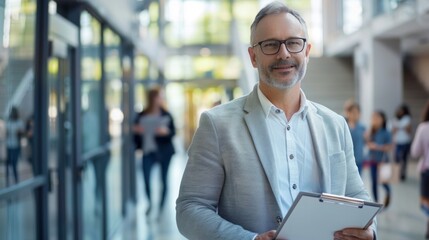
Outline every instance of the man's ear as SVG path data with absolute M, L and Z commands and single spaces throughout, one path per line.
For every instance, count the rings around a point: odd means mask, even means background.
M 251 61 L 254 68 L 257 68 L 256 59 L 256 55 L 254 51 L 254 48 L 250 47 L 248 49 L 249 56 Z
M 306 48 L 305 51 L 305 55 L 307 60 L 306 60 L 308 64 L 310 58 L 309 57 L 310 52 L 312 45 L 311 43 L 308 43 Z

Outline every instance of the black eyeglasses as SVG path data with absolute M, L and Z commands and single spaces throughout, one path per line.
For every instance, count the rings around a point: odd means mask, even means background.
M 306 38 L 288 38 L 290 39 L 282 40 L 269 40 L 261 41 L 251 47 L 255 47 L 258 45 L 260 46 L 263 53 L 267 55 L 273 55 L 278 53 L 282 44 L 285 44 L 286 48 L 287 49 L 289 53 L 297 53 L 301 52 L 304 48 L 306 42 Z

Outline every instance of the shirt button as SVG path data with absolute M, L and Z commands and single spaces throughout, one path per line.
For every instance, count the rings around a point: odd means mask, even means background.
M 278 114 L 281 113 L 281 110 L 277 109 L 274 111 Z
M 290 126 L 288 124 L 287 128 L 288 132 L 290 130 Z
M 297 186 L 296 184 L 293 184 L 292 187 L 294 190 L 298 187 Z
M 290 154 L 289 158 L 292 159 L 294 159 L 294 155 L 292 154 Z
M 276 217 L 276 221 L 278 224 L 282 223 L 282 218 L 279 216 Z

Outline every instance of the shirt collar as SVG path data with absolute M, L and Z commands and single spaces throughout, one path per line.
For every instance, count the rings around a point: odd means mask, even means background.
M 271 111 L 282 110 L 278 108 L 270 102 L 270 101 L 262 92 L 258 85 L 257 89 L 258 97 L 262 106 L 266 119 L 269 115 Z M 303 118 L 305 118 L 307 114 L 308 110 L 308 104 L 307 99 L 302 89 L 300 89 L 300 107 L 298 111 L 294 115 L 296 114 Z

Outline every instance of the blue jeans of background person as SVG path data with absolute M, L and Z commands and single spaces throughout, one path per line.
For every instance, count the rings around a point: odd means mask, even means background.
M 162 189 L 160 207 L 162 209 L 165 203 L 166 196 L 167 192 L 167 180 L 168 170 L 171 158 L 171 156 L 164 156 L 162 152 L 159 153 L 155 152 L 154 152 L 143 155 L 143 172 L 145 184 L 145 189 L 149 202 L 149 208 L 147 213 L 149 213 L 151 208 L 151 187 L 150 178 L 152 169 L 155 164 L 159 162 L 161 166 L 161 173 Z
M 11 165 L 14 176 L 15 182 L 16 183 L 18 182 L 18 178 L 17 165 L 20 153 L 20 148 L 18 147 L 14 148 L 8 147 L 7 150 L 6 172 L 6 182 L 9 183 L 9 165 L 10 167 Z
M 371 171 L 372 185 L 372 189 L 375 203 L 376 202 L 378 202 L 378 171 L 380 163 L 376 162 L 372 162 L 371 165 Z M 382 184 L 383 187 L 386 191 L 386 197 L 390 196 L 390 192 L 391 192 L 389 184 L 385 183 Z
M 401 164 L 401 168 L 400 173 L 401 180 L 405 180 L 406 176 L 406 173 L 408 156 L 410 149 L 410 144 L 408 143 L 406 144 L 398 144 L 396 145 L 395 154 L 395 159 L 396 163 L 400 163 Z

